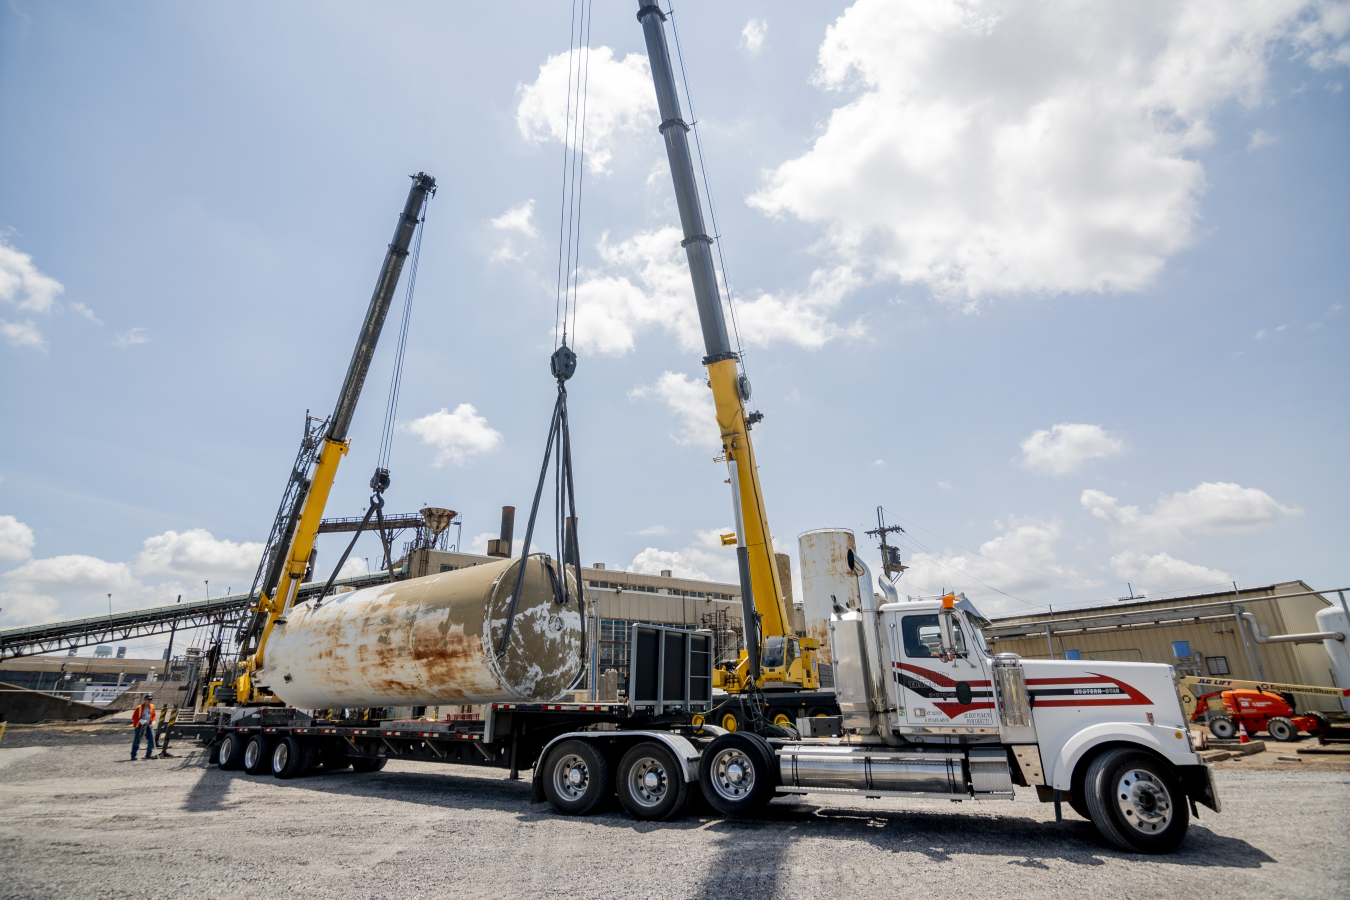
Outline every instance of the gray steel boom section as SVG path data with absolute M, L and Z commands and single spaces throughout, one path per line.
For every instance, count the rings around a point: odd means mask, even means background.
M 687 254 L 708 362 L 735 356 L 727 332 L 711 251 L 712 239 L 706 232 L 687 136 L 688 126 L 683 120 L 663 25 L 665 17 L 655 0 L 640 0 L 638 17 L 642 24 L 661 117 L 660 130 L 665 140 L 684 237 L 683 244 Z
M 336 441 L 345 440 L 368 369 L 397 285 L 410 243 L 427 196 L 435 190 L 435 178 L 424 173 L 418 173 L 413 180 L 405 207 L 400 216 L 393 239 L 388 248 L 360 335 L 343 384 L 327 434 L 328 439 Z

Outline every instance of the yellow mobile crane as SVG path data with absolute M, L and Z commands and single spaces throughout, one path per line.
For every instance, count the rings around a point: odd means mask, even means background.
M 706 352 L 703 360 L 713 394 L 723 453 L 732 490 L 746 650 L 735 670 L 715 673 L 715 685 L 731 692 L 744 691 L 751 685 L 767 690 L 815 691 L 819 685 L 815 640 L 796 637 L 780 581 L 750 431 L 763 415 L 757 412 L 747 414 L 745 404 L 751 396 L 750 385 L 728 336 L 712 255 L 713 238 L 706 232 L 687 136 L 690 126 L 684 122 L 664 30 L 665 17 L 656 0 L 640 0 L 638 18 L 643 28 L 661 116 L 660 131 L 665 140 Z
M 243 618 L 236 639 L 240 646 L 241 665 L 233 686 L 234 700 L 239 706 L 277 702 L 275 697 L 253 685 L 253 674 L 263 666 L 265 646 L 275 624 L 293 602 L 301 580 L 312 573 L 312 554 L 321 520 L 341 459 L 349 450 L 348 430 L 415 231 L 422 218 L 425 205 L 436 189 L 435 179 L 424 173 L 417 173 L 387 251 L 333 415 L 324 421 L 307 417 L 305 433 L 252 588 L 250 613 Z M 388 469 L 377 468 L 370 486 L 375 493 L 366 520 L 382 506 L 382 493 L 389 483 Z M 229 699 L 217 690 L 215 697 Z

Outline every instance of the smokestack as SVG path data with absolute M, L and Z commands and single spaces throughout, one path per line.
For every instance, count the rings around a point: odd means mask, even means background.
M 488 540 L 488 556 L 507 558 L 512 557 L 515 506 L 503 506 L 502 511 L 500 537 L 496 540 Z

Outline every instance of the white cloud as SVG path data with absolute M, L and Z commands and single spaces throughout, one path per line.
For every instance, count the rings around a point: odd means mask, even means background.
M 13 346 L 22 347 L 26 346 L 41 349 L 47 349 L 47 343 L 33 321 L 29 320 L 21 323 L 17 322 L 13 323 L 0 319 L 0 334 Z
M 529 237 L 537 236 L 537 230 L 532 223 L 532 217 L 534 209 L 534 200 L 530 199 L 509 209 L 500 216 L 490 220 L 494 228 L 505 231 L 515 231 Z
M 1142 549 L 1154 549 L 1179 543 L 1187 532 L 1214 533 L 1249 531 L 1282 519 L 1303 515 L 1301 509 L 1282 505 L 1264 491 L 1254 488 L 1245 488 L 1235 483 L 1217 483 L 1205 482 L 1191 490 L 1160 497 L 1152 512 L 1144 513 L 1136 506 L 1121 506 L 1117 499 L 1095 489 L 1084 490 L 1080 498 L 1082 506 L 1109 526 L 1113 541 L 1124 546 Z
M 774 170 L 750 203 L 771 214 L 787 214 L 825 226 L 828 243 L 846 264 L 884 278 L 930 285 L 939 296 L 969 305 L 989 293 L 1137 291 L 1151 285 L 1165 261 L 1192 241 L 1206 175 L 1193 153 L 1211 142 L 1210 117 L 1232 100 L 1251 107 L 1263 103 L 1269 57 L 1300 55 L 1316 68 L 1350 64 L 1344 4 L 1210 0 L 1060 5 L 1018 0 L 859 0 L 828 29 L 818 55 L 817 83 L 830 90 L 856 92 L 852 100 L 836 108 L 809 151 Z
M 221 586 L 249 584 L 263 552 L 261 543 L 218 540 L 203 528 L 180 532 L 170 531 L 143 540 L 143 549 L 129 564 L 76 554 L 28 560 L 0 576 L 0 603 L 5 621 L 15 625 L 107 614 L 110 592 L 114 611 L 172 603 L 178 595 L 197 597 L 204 595 L 204 579 Z M 0 549 L 6 545 L 4 535 L 10 535 L 9 546 L 14 547 L 12 517 L 0 517 Z M 24 545 L 24 534 L 19 530 L 18 546 Z
M 99 320 L 91 309 L 83 303 L 79 302 L 73 302 L 68 304 L 69 308 L 90 321 L 100 326 L 104 324 L 101 320 Z
M 512 262 L 522 259 L 527 255 L 527 251 L 518 250 L 512 238 L 512 233 L 531 239 L 537 237 L 538 232 L 532 221 L 535 200 L 531 199 L 509 209 L 499 217 L 490 220 L 493 227 L 500 231 L 508 232 L 503 244 L 491 255 L 490 260 L 497 261 Z
M 636 535 L 643 536 L 663 536 L 672 533 L 670 529 L 663 525 L 655 525 L 635 532 Z
M 115 335 L 115 342 L 118 347 L 126 347 L 148 343 L 150 339 L 146 333 L 146 329 L 141 327 L 134 327 L 125 332 L 121 333 Z
M 757 55 L 764 45 L 767 34 L 768 25 L 765 21 L 751 18 L 746 24 L 743 30 L 739 46 L 746 48 L 752 56 Z
M 605 172 L 612 158 L 616 138 L 624 132 L 647 131 L 653 133 L 657 124 L 657 105 L 646 54 L 632 53 L 616 61 L 612 48 L 601 46 L 590 51 L 586 83 L 584 130 L 586 165 L 593 172 Z M 569 67 L 574 70 L 578 61 L 567 53 L 550 56 L 541 67 L 536 82 L 518 87 L 517 127 L 528 141 L 569 140 L 575 149 L 581 135 L 575 125 L 578 114 L 575 73 L 572 77 L 571 111 L 569 116 Z
M 460 403 L 452 413 L 443 408 L 439 411 L 401 425 L 400 429 L 420 437 L 424 443 L 434 445 L 439 450 L 435 465 L 440 466 L 449 461 L 461 466 L 468 456 L 492 452 L 503 443 L 503 435 L 489 426 L 486 418 L 478 415 L 475 407 L 468 403 Z
M 1248 146 L 1249 151 L 1274 143 L 1277 139 L 1275 136 L 1261 129 L 1255 129 L 1250 135 Z
M 637 554 L 626 571 L 643 574 L 658 575 L 663 570 L 669 569 L 677 577 L 716 581 L 733 584 L 738 583 L 739 577 L 734 547 L 723 547 L 719 535 L 733 531 L 730 527 L 696 531 L 696 540 L 684 548 L 676 550 L 665 550 L 649 547 Z
M 1123 441 L 1105 431 L 1098 425 L 1062 423 L 1053 425 L 1051 430 L 1037 430 L 1020 443 L 1023 465 L 1041 474 L 1052 475 L 1064 475 L 1075 471 L 1091 460 L 1107 458 L 1121 454 L 1126 449 Z
M 945 481 L 940 481 L 936 484 L 940 489 L 947 490 L 952 490 L 953 486 L 949 482 Z
M 257 570 L 264 545 L 258 542 L 237 542 L 216 539 L 206 530 L 198 528 L 179 533 L 171 530 L 143 541 L 143 549 L 134 562 L 134 571 L 139 577 L 162 576 L 185 578 L 195 582 L 207 579 L 215 580 L 222 584 L 227 582 L 240 583 L 250 580 Z
M 34 264 L 31 256 L 11 246 L 0 236 L 0 299 L 16 305 L 18 309 L 45 314 L 51 312 L 57 296 L 64 291 L 63 285 L 55 279 L 39 271 Z
M 685 374 L 665 371 L 655 384 L 639 386 L 629 391 L 630 400 L 654 396 L 664 402 L 677 420 L 678 430 L 669 436 L 679 444 L 711 451 L 721 450 L 722 444 L 711 392 L 705 382 L 688 378 Z
M 1139 592 L 1143 587 L 1156 592 L 1161 592 L 1219 584 L 1233 581 L 1232 577 L 1225 572 L 1176 559 L 1163 552 L 1150 555 L 1134 551 L 1126 551 L 1111 557 L 1112 568 L 1118 577 L 1129 582 Z
M 578 349 L 619 356 L 634 349 L 636 336 L 646 330 L 659 327 L 673 334 L 682 351 L 697 352 L 704 347 L 681 231 L 671 226 L 651 231 L 641 231 L 626 240 L 612 244 L 606 232 L 596 246 L 601 264 L 596 270 L 582 270 L 579 277 L 576 337 Z M 862 333 L 860 324 L 845 329 L 828 320 L 828 314 L 863 281 L 846 266 L 814 271 L 804 292 L 762 293 L 754 299 L 736 301 L 736 312 L 746 343 L 759 347 L 782 341 L 813 349 L 840 335 Z
M 353 577 L 368 574 L 369 568 L 364 558 L 348 557 L 337 576 L 339 578 Z M 383 560 L 382 554 L 380 560 L 376 562 L 377 567 Z
M 1043 593 L 1052 587 L 1056 578 L 1075 578 L 1073 571 L 1057 561 L 1056 545 L 1062 535 L 1062 524 L 1057 520 L 1011 519 L 1007 524 L 999 523 L 1000 535 L 980 545 L 978 553 L 915 553 L 906 562 L 910 568 L 901 576 L 900 593 L 920 594 L 942 589 L 965 591 L 981 596 L 980 605 L 983 612 L 1010 611 L 1012 601 L 989 592 L 986 586 L 1021 596 Z
M 29 558 L 35 541 L 31 528 L 11 515 L 0 515 L 0 562 L 18 562 Z

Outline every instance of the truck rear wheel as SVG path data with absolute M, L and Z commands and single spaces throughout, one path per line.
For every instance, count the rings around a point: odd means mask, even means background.
M 219 768 L 226 770 L 236 770 L 241 767 L 243 758 L 243 743 L 237 733 L 228 733 L 222 737 L 217 747 L 216 756 Z
M 1208 726 L 1212 735 L 1217 738 L 1223 740 L 1232 739 L 1237 733 L 1237 726 L 1231 718 L 1225 717 L 1219 717 L 1212 719 Z
M 731 816 L 744 816 L 756 813 L 773 798 L 777 780 L 773 769 L 776 759 L 766 741 L 754 735 L 742 733 L 728 733 L 715 738 L 703 754 L 700 763 L 700 785 L 707 800 L 719 813 Z
M 1298 736 L 1298 729 L 1291 720 L 1285 717 L 1276 717 L 1268 721 L 1266 730 L 1270 737 L 1280 742 L 1290 742 L 1296 740 Z
M 262 734 L 253 734 L 244 746 L 243 757 L 243 769 L 247 774 L 252 775 L 264 774 L 268 769 L 271 752 L 271 740 Z
M 683 811 L 689 786 L 685 781 L 683 765 L 669 749 L 662 744 L 653 741 L 639 744 L 627 752 L 620 762 L 616 776 L 616 789 L 621 803 L 627 812 L 635 818 L 647 820 L 666 820 L 676 817 Z
M 565 815 L 585 815 L 594 811 L 606 795 L 609 782 L 608 762 L 603 754 L 588 742 L 577 740 L 569 740 L 561 743 L 551 751 L 545 763 L 543 778 L 544 793 L 554 810 Z
M 1105 751 L 1089 764 L 1084 781 L 1086 803 L 1092 822 L 1107 841 L 1124 850 L 1145 853 L 1165 853 L 1173 851 L 1184 837 L 1189 825 L 1189 811 L 1184 790 L 1168 764 L 1149 754 L 1125 747 Z
M 307 759 L 312 757 L 312 752 L 306 752 L 308 748 L 298 739 L 292 736 L 285 736 L 276 742 L 271 755 L 271 771 L 274 776 L 281 779 L 290 779 L 300 775 L 305 771 Z

